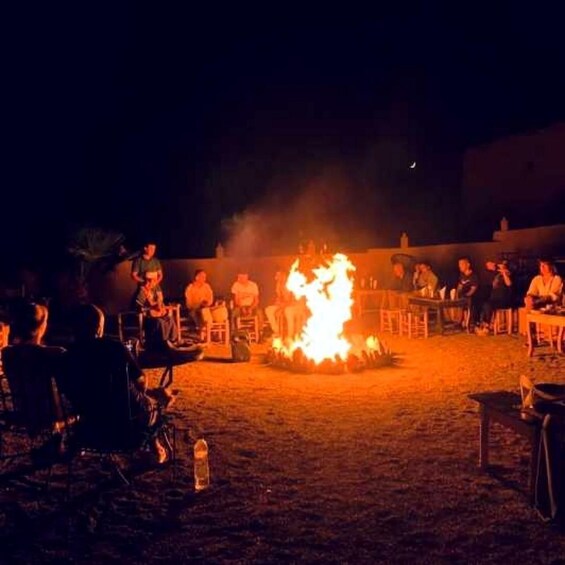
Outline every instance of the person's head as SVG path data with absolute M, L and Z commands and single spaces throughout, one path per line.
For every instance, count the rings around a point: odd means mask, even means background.
M 419 264 L 419 269 L 421 273 L 425 273 L 431 271 L 431 264 L 427 261 L 421 261 Z
M 491 258 L 490 258 L 485 261 L 485 266 L 486 270 L 490 271 L 494 271 L 497 270 L 497 264 L 495 260 Z
M 469 258 L 470 257 L 463 257 L 459 258 L 458 263 L 459 271 L 462 273 L 466 273 L 470 271 L 471 269 L 471 262 Z
M 393 273 L 395 277 L 402 278 L 404 277 L 405 273 L 404 265 L 403 264 L 398 262 L 399 263 L 394 263 L 392 267 Z
M 206 272 L 202 269 L 196 269 L 194 276 L 194 281 L 201 284 L 205 283 L 207 277 Z
M 241 283 L 242 284 L 246 284 L 249 280 L 249 273 L 245 270 L 246 271 L 239 272 L 237 275 L 237 282 Z
M 542 276 L 553 275 L 557 272 L 556 271 L 554 263 L 549 259 L 540 259 L 539 262 L 539 271 Z
M 155 255 L 156 251 L 156 245 L 155 243 L 151 241 L 146 243 L 143 248 L 143 252 L 144 256 L 150 259 L 151 258 Z
M 17 307 L 11 328 L 11 333 L 14 343 L 41 343 L 47 329 L 48 311 L 45 306 L 33 303 L 25 303 Z
M 73 334 L 76 340 L 82 340 L 102 337 L 104 330 L 104 326 L 105 318 L 102 310 L 93 304 L 85 304 L 77 307 L 73 317 L 72 324 Z

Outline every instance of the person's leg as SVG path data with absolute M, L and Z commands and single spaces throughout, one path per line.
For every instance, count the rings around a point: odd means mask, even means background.
M 271 305 L 265 308 L 265 313 L 268 321 L 275 335 L 278 336 L 280 335 L 280 330 L 276 315 L 279 307 L 275 305 Z
M 231 321 L 232 327 L 232 333 L 236 331 L 237 329 L 237 321 L 241 315 L 241 309 L 237 307 L 233 307 L 235 308 L 232 311 Z
M 252 315 L 256 315 L 258 319 L 258 342 L 262 342 L 263 336 L 263 332 L 264 318 L 263 309 L 258 307 L 253 311 Z
M 494 303 L 489 301 L 485 301 L 482 305 L 480 319 L 481 324 L 490 325 L 491 323 L 494 310 Z
M 297 319 L 299 314 L 298 307 L 294 306 L 287 306 L 284 311 L 287 327 L 287 337 L 294 339 L 296 331 L 297 323 Z

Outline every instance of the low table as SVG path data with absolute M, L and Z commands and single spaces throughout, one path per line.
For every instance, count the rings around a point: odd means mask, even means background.
M 199 346 L 190 346 L 192 347 L 180 348 L 156 352 L 143 350 L 139 353 L 138 360 L 139 364 L 142 369 L 146 369 L 163 368 L 158 387 L 165 388 L 173 383 L 174 377 L 173 371 L 174 367 L 202 359 L 204 352 L 203 348 Z
M 489 435 L 491 422 L 496 422 L 514 431 L 518 434 L 527 438 L 531 445 L 531 450 L 528 485 L 528 491 L 531 503 L 534 499 L 536 474 L 538 461 L 540 438 L 542 428 L 543 416 L 533 411 L 525 413 L 521 411 L 521 398 L 519 394 L 506 391 L 494 391 L 468 395 L 468 398 L 479 404 L 480 425 L 479 444 L 479 466 L 481 470 L 487 470 L 489 463 Z
M 532 324 L 538 324 L 550 327 L 557 327 L 558 331 L 556 349 L 558 353 L 563 353 L 562 343 L 563 341 L 565 329 L 565 314 L 549 314 L 539 311 L 531 311 L 527 312 L 526 317 L 528 348 L 528 356 L 533 356 L 535 346 L 532 331 Z M 552 348 L 553 346 L 553 342 L 550 335 L 550 342 Z
M 443 334 L 445 329 L 444 319 L 444 310 L 452 308 L 469 308 L 469 298 L 448 299 L 432 298 L 413 296 L 408 299 L 408 304 L 421 307 L 427 310 L 432 310 L 437 312 L 436 321 L 436 329 L 438 333 Z

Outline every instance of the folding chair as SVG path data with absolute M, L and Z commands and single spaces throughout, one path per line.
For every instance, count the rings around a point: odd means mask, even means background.
M 133 383 L 130 382 L 128 365 L 126 364 L 118 371 L 107 375 L 97 383 L 98 388 L 97 395 L 101 403 L 107 402 L 106 406 L 84 408 L 80 419 L 73 431 L 70 443 L 73 452 L 78 455 L 92 455 L 98 457 L 101 462 L 110 462 L 114 471 L 124 484 L 130 485 L 130 479 L 125 475 L 116 458 L 118 456 L 125 456 L 131 460 L 136 453 L 149 449 L 153 440 L 159 439 L 169 454 L 171 463 L 176 465 L 176 434 L 174 426 L 162 411 L 160 405 L 155 403 L 149 411 L 149 401 L 147 400 L 147 411 L 135 415 L 131 400 Z M 112 405 L 115 399 L 126 399 L 125 405 Z M 72 477 L 71 460 L 69 464 L 69 477 Z
M 68 461 L 62 450 L 64 437 L 76 422 L 77 418 L 73 415 L 66 415 L 54 376 L 53 363 L 55 348 L 42 348 L 38 346 L 9 346 L 2 350 L 4 374 L 0 379 L 0 406 L 3 410 L 0 414 L 0 460 L 10 461 L 30 455 L 34 464 L 32 470 L 47 467 L 46 489 L 48 488 L 52 467 L 55 463 Z M 21 442 L 28 444 L 28 449 L 8 452 L 4 449 L 4 436 L 9 434 L 19 436 Z M 23 356 L 21 348 L 27 348 Z

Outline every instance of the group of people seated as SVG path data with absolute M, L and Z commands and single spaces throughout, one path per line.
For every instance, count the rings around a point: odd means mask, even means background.
M 136 359 L 121 341 L 104 336 L 105 317 L 101 309 L 93 304 L 84 304 L 75 308 L 72 317 L 73 342 L 66 348 L 45 345 L 44 340 L 48 325 L 49 313 L 46 306 L 33 303 L 22 303 L 14 313 L 10 332 L 11 344 L 2 349 L 3 368 L 10 390 L 14 411 L 26 420 L 26 428 L 32 437 L 58 422 L 70 422 L 70 415 L 75 423 L 74 429 L 81 445 L 129 448 L 147 442 L 152 448 L 158 462 L 163 464 L 170 456 L 166 446 L 159 438 L 163 412 L 176 396 L 169 390 L 148 388 L 147 380 Z M 63 433 L 59 433 L 55 438 L 60 440 Z
M 231 299 L 228 304 L 225 299 L 216 297 L 203 269 L 197 269 L 193 279 L 185 288 L 184 295 L 185 304 L 191 320 L 203 340 L 211 323 L 218 322 L 229 322 L 233 331 L 238 327 L 237 320 L 242 317 L 257 317 L 259 329 L 263 327 L 263 312 L 272 331 L 275 336 L 295 337 L 299 333 L 306 318 L 306 307 L 303 300 L 297 300 L 286 287 L 287 273 L 279 268 L 275 275 L 275 293 L 272 301 L 264 310 L 260 306 L 259 286 L 251 279 L 245 269 L 241 269 L 231 287 Z M 507 261 L 488 257 L 480 273 L 476 271 L 469 257 L 461 257 L 458 261 L 458 278 L 454 291 L 456 298 L 467 298 L 469 303 L 469 317 L 466 323 L 479 334 L 488 334 L 492 328 L 494 311 L 515 306 L 518 298 L 514 282 L 514 276 Z M 144 248 L 143 253 L 132 265 L 132 277 L 139 285 L 134 299 L 136 309 L 145 313 L 145 330 L 147 343 L 152 347 L 173 347 L 179 343 L 178 327 L 170 311 L 164 304 L 163 294 L 160 286 L 163 276 L 161 265 L 155 255 L 156 245 L 149 242 Z M 429 261 L 421 260 L 415 264 L 412 272 L 402 261 L 393 262 L 390 290 L 402 293 L 417 293 L 427 297 L 437 297 L 440 292 L 440 280 Z M 537 308 L 547 304 L 556 304 L 561 302 L 563 295 L 563 282 L 551 261 L 544 259 L 539 261 L 539 274 L 532 279 L 524 300 L 526 308 Z M 310 255 L 306 254 L 301 260 L 305 270 L 313 268 L 308 261 Z
M 184 293 L 186 308 L 196 327 L 204 334 L 208 324 L 215 322 L 229 322 L 233 332 L 238 328 L 238 319 L 242 318 L 257 317 L 258 328 L 262 328 L 264 323 L 263 311 L 260 305 L 260 293 L 258 284 L 249 278 L 249 273 L 242 269 L 238 274 L 230 289 L 232 297 L 228 306 L 223 298 L 214 300 L 214 293 L 209 283 L 204 269 L 197 269 L 193 281 L 187 285 Z M 277 270 L 275 277 L 275 294 L 273 302 L 265 308 L 264 313 L 274 336 L 286 336 L 293 337 L 299 332 L 304 321 L 305 309 L 303 302 L 297 301 L 286 287 L 287 276 L 285 271 Z
M 493 258 L 488 258 L 481 273 L 477 273 L 468 257 L 461 257 L 458 261 L 459 274 L 455 290 L 455 297 L 469 299 L 469 325 L 479 334 L 488 334 L 492 329 L 494 312 L 499 309 L 513 308 L 517 302 L 513 275 L 507 260 L 497 261 Z M 561 304 L 563 297 L 563 281 L 557 273 L 554 263 L 547 259 L 539 259 L 539 274 L 532 279 L 524 299 L 524 304 L 527 310 L 553 304 Z M 433 271 L 430 263 L 426 261 L 416 263 L 412 277 L 403 263 L 397 262 L 392 265 L 393 279 L 389 289 L 400 292 L 417 292 L 429 297 L 438 297 L 439 278 Z
M 214 323 L 229 323 L 232 331 L 237 330 L 239 318 L 257 317 L 258 327 L 263 328 L 265 314 L 273 334 L 277 336 L 294 337 L 301 329 L 306 317 L 306 309 L 303 301 L 296 300 L 286 288 L 287 273 L 279 268 L 275 275 L 275 294 L 272 302 L 263 310 L 260 305 L 260 293 L 258 284 L 249 278 L 249 274 L 245 269 L 241 269 L 231 287 L 231 298 L 228 303 L 223 297 L 217 297 L 207 278 L 207 273 L 202 269 L 197 269 L 192 280 L 184 290 L 184 304 L 189 317 L 201 341 L 205 341 L 210 325 Z M 160 283 L 163 279 L 163 271 L 160 262 L 155 255 L 156 251 L 156 243 L 149 242 L 144 246 L 142 254 L 132 262 L 131 277 L 138 284 L 133 299 L 133 307 L 136 311 L 144 313 L 145 348 L 154 350 L 173 349 L 183 342 L 178 334 L 178 325 L 172 314 L 172 310 L 166 306 Z

